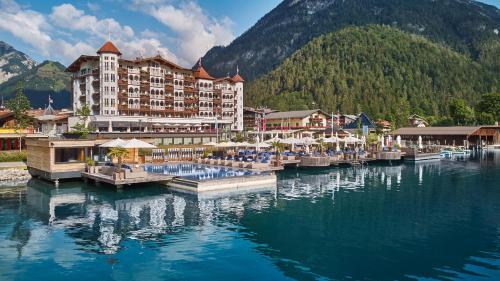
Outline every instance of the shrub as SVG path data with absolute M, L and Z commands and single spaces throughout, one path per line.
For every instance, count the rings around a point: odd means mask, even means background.
M 13 162 L 26 161 L 27 157 L 26 152 L 24 151 L 18 152 L 20 151 L 13 151 L 9 152 L 5 151 L 7 152 L 0 152 L 0 162 Z

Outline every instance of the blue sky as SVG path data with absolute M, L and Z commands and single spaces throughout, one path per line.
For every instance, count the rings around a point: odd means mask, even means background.
M 209 49 L 216 45 L 226 45 L 253 25 L 260 18 L 277 5 L 281 0 L 100 0 L 65 1 L 61 0 L 0 0 L 0 40 L 5 41 L 39 61 L 47 59 L 60 61 L 66 65 L 82 54 L 93 54 L 110 35 L 125 57 L 131 58 L 142 55 L 153 55 L 158 53 L 182 65 L 190 66 Z M 484 0 L 484 2 L 500 7 L 500 0 Z

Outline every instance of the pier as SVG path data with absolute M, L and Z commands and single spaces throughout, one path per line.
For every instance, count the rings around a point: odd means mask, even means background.
M 96 184 L 103 183 L 109 184 L 118 187 L 116 188 L 121 188 L 126 185 L 130 185 L 152 183 L 166 183 L 173 180 L 174 176 L 165 175 L 161 174 L 148 173 L 144 177 L 122 178 L 116 178 L 110 175 L 99 173 L 93 173 L 83 172 L 82 177 L 86 180 L 93 180 Z

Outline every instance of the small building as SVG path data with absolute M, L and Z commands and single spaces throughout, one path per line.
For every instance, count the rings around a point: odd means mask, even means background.
M 412 115 L 408 117 L 408 126 L 411 127 L 428 127 L 429 125 L 429 123 L 422 117 L 416 114 L 412 114 Z
M 383 133 L 384 132 L 390 132 L 392 123 L 386 120 L 380 119 L 376 122 L 377 127 L 381 129 Z
M 480 145 L 494 145 L 500 143 L 500 126 L 454 126 L 450 127 L 406 127 L 398 129 L 392 133 L 395 137 L 399 135 L 404 142 L 416 143 L 420 136 L 424 144 L 449 145 L 463 146 L 470 147 Z
M 271 113 L 276 112 L 276 110 L 274 110 L 267 108 L 260 108 L 244 107 L 243 110 L 244 130 L 248 132 L 249 131 L 264 131 L 266 127 L 265 115 Z
M 68 132 L 68 119 L 73 113 L 72 111 L 64 110 L 54 110 L 49 102 L 49 104 L 42 114 L 34 117 L 34 132 L 42 134 L 48 136 L 54 136 L 63 134 Z
M 270 113 L 265 115 L 266 121 L 266 130 L 303 130 L 303 129 L 316 131 L 320 130 L 321 131 L 327 129 L 327 124 L 328 114 L 319 109 L 314 109 L 312 110 L 294 111 L 280 112 L 276 112 Z
M 344 129 L 349 130 L 360 129 L 364 129 L 362 128 L 367 127 L 369 131 L 375 130 L 376 128 L 375 123 L 364 113 L 360 113 L 354 121 L 344 126 Z

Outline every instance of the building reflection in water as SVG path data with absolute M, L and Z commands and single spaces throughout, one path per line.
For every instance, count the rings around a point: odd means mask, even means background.
M 109 254 L 116 253 L 120 248 L 120 243 L 125 239 L 153 240 L 160 239 L 162 235 L 194 226 L 204 226 L 213 224 L 221 216 L 235 220 L 242 217 L 246 208 L 261 210 L 269 207 L 274 199 L 275 188 L 265 188 L 259 193 L 230 193 L 228 198 L 224 193 L 204 197 L 170 192 L 162 187 L 145 187 L 142 193 L 138 193 L 134 190 L 128 190 L 118 193 L 110 190 L 104 192 L 91 188 L 72 187 L 55 189 L 37 180 L 31 180 L 28 185 L 26 197 L 29 208 L 34 212 L 33 216 L 42 221 L 50 227 L 63 229 L 82 245 L 95 245 L 84 248 Z

